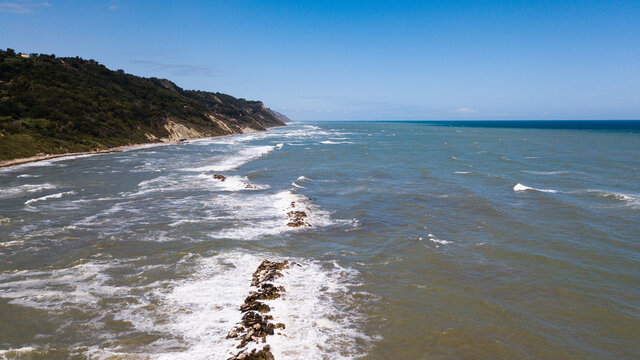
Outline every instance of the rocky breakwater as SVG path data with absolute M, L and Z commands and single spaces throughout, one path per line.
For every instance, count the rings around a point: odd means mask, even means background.
M 264 345 L 260 350 L 259 345 L 266 343 L 267 336 L 273 335 L 286 327 L 283 323 L 274 323 L 274 317 L 270 315 L 271 307 L 265 302 L 282 297 L 286 288 L 270 283 L 283 275 L 282 270 L 289 269 L 292 265 L 288 261 L 274 262 L 265 259 L 253 274 L 251 286 L 257 289 L 251 291 L 239 309 L 243 314 L 242 319 L 238 326 L 229 332 L 227 338 L 237 339 L 240 343 L 237 347 L 240 351 L 228 360 L 273 360 L 274 358 L 269 345 Z
M 302 210 L 298 210 L 299 207 L 297 206 L 295 201 L 292 201 L 290 205 L 291 210 L 287 212 L 287 219 L 288 221 L 287 226 L 292 227 L 309 227 L 312 225 L 306 221 L 308 215 L 306 211 Z M 311 210 L 307 205 L 304 209 Z

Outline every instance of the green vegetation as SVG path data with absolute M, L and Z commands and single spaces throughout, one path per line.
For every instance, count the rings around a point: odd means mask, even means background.
M 144 78 L 109 69 L 93 60 L 86 60 L 79 58 L 58 58 L 54 55 L 32 54 L 28 57 L 17 54 L 11 49 L 0 50 L 0 161 L 37 155 L 96 150 L 119 146 L 157 141 L 171 136 L 165 125 L 170 121 L 181 124 L 203 136 L 214 136 L 240 132 L 247 127 L 257 130 L 263 130 L 268 127 L 285 125 L 271 111 L 265 108 L 261 102 L 238 99 L 226 94 L 184 90 L 167 79 Z

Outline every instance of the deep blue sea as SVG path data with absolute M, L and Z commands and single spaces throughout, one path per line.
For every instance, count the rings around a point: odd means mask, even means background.
M 640 345 L 640 122 L 482 122 L 329 122 L 295 123 L 261 133 L 191 141 L 182 144 L 140 147 L 109 154 L 63 158 L 0 169 L 0 358 L 57 359 L 227 359 L 237 351 L 238 341 L 225 336 L 242 318 L 239 307 L 251 289 L 251 275 L 263 259 L 296 261 L 275 283 L 287 289 L 284 296 L 269 302 L 273 318 L 287 327 L 267 340 L 276 359 L 638 359 Z M 305 211 L 308 227 L 288 227 L 290 211 Z

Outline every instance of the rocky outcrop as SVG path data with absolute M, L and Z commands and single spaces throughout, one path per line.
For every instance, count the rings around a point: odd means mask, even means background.
M 263 301 L 273 300 L 282 297 L 285 292 L 285 288 L 281 286 L 276 286 L 269 282 L 283 276 L 282 270 L 289 269 L 291 265 L 288 261 L 274 262 L 265 259 L 253 273 L 251 286 L 257 288 L 249 293 L 239 310 L 243 313 L 241 323 L 228 333 L 227 338 L 240 340 L 237 348 L 242 349 L 228 360 L 274 359 L 270 346 L 266 345 L 260 350 L 254 348 L 249 350 L 247 345 L 251 343 L 265 343 L 267 336 L 273 335 L 279 330 L 285 329 L 285 324 L 273 322 L 273 316 L 269 314 L 272 308 Z

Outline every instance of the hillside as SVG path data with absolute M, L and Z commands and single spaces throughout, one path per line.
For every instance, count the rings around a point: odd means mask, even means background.
M 109 69 L 93 60 L 86 60 L 79 58 L 58 58 L 54 55 L 32 54 L 28 56 L 17 54 L 12 49 L 0 50 L 0 161 L 46 154 L 101 150 L 125 145 L 261 131 L 269 127 L 285 125 L 275 113 L 265 107 L 262 102 L 235 98 L 225 94 L 200 91 L 184 90 L 167 79 L 144 78 Z

